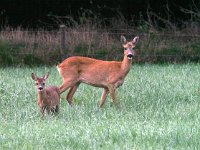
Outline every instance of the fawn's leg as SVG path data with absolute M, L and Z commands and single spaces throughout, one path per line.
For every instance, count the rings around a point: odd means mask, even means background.
M 40 112 L 42 117 L 44 117 L 45 106 L 40 106 Z
M 98 105 L 99 107 L 103 107 L 102 106 L 104 103 L 108 94 L 108 89 L 106 88 L 104 88 L 104 90 L 102 94 L 101 98 Z
M 55 109 L 57 108 L 51 107 L 50 110 L 50 112 L 55 113 Z
M 51 108 L 50 106 L 47 106 L 46 109 L 48 116 L 50 114 Z
M 71 87 L 67 95 L 66 99 L 71 106 L 73 103 L 72 101 L 74 100 L 72 98 L 76 91 L 80 83 L 77 83 L 75 86 Z
M 59 113 L 59 105 L 60 104 L 56 105 L 55 112 L 55 113 Z

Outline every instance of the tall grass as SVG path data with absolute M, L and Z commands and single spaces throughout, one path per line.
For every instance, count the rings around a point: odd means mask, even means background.
M 129 41 L 136 35 L 140 35 L 140 40 L 139 44 L 136 48 L 136 53 L 135 62 L 199 62 L 200 54 L 198 50 L 200 46 L 199 40 L 199 34 L 187 31 L 188 30 L 192 30 L 188 27 L 184 29 L 180 29 L 175 31 L 162 31 L 150 28 L 147 23 L 142 23 L 137 26 L 130 26 L 126 25 L 126 22 L 119 23 L 120 19 L 114 21 L 116 26 L 112 28 L 103 28 L 96 24 L 87 23 L 65 28 L 65 36 L 66 52 L 67 56 L 76 55 L 87 56 L 107 60 L 115 59 L 117 60 L 121 59 L 122 47 L 120 40 L 120 36 L 125 35 Z M 41 30 L 37 31 L 28 31 L 20 28 L 16 29 L 8 28 L 4 28 L 6 29 L 0 32 L 0 62 L 7 64 L 7 61 L 2 58 L 9 56 L 6 60 L 10 60 L 11 64 L 22 64 L 29 65 L 48 64 L 52 65 L 58 63 L 61 57 L 60 51 L 61 45 L 61 34 L 60 30 L 50 31 Z M 4 49 L 7 49 L 6 54 Z
M 12 57 L 22 58 L 25 64 L 26 57 L 30 56 L 34 56 L 36 58 L 40 59 L 40 63 L 50 64 L 54 64 L 58 62 L 60 58 L 61 38 L 61 34 L 59 30 L 55 31 L 44 31 L 46 30 L 38 31 L 25 31 L 22 29 L 18 29 L 13 31 L 12 29 L 8 29 L 0 32 L 0 53 L 2 53 L 1 46 L 1 42 L 3 45 L 7 45 L 7 47 L 18 47 L 19 51 L 10 51 L 11 55 L 16 55 Z M 82 26 L 75 28 L 66 28 L 65 32 L 66 42 L 65 40 L 66 48 L 66 52 L 68 56 L 73 55 L 94 56 L 99 54 L 101 58 L 106 54 L 112 54 L 112 52 L 118 51 L 122 49 L 120 42 L 120 36 L 116 39 L 111 37 L 108 32 L 98 32 L 98 29 L 94 29 L 88 25 L 83 27 Z
M 34 82 L 31 78 L 31 73 L 34 72 L 42 76 L 45 72 L 49 71 L 50 75 L 46 85 L 61 85 L 61 80 L 55 67 L 20 68 L 18 67 L 0 68 L 0 111 L 0 149 L 95 149 L 198 149 L 200 146 L 199 138 L 200 138 L 199 126 L 200 122 L 200 111 L 199 94 L 200 80 L 199 76 L 200 72 L 200 68 L 199 64 L 187 64 L 183 65 L 134 65 L 127 77 L 123 86 L 117 89 L 118 107 L 117 111 L 113 106 L 109 96 L 102 109 L 97 108 L 97 103 L 101 95 L 102 89 L 97 88 L 81 84 L 74 97 L 75 106 L 70 107 L 65 100 L 66 93 L 62 94 L 61 99 L 61 107 L 60 114 L 56 116 L 47 116 L 43 119 L 40 118 L 39 108 L 36 104 L 36 90 L 34 86 Z

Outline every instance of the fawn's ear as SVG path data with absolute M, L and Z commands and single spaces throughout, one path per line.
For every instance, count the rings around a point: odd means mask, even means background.
M 126 43 L 126 38 L 123 36 L 122 35 L 120 39 L 123 45 L 124 44 Z
M 37 76 L 33 73 L 31 75 L 33 80 L 37 81 L 35 80 L 37 80 Z
M 133 44 L 136 44 L 139 40 L 139 36 L 138 36 L 134 37 L 134 39 L 132 41 Z
M 45 80 L 48 78 L 49 74 L 50 73 L 46 73 L 43 77 L 44 81 Z

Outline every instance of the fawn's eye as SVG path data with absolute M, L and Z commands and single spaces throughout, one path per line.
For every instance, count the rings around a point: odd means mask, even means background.
M 35 84 L 38 85 L 38 83 Z
M 45 85 L 45 83 L 42 84 Z

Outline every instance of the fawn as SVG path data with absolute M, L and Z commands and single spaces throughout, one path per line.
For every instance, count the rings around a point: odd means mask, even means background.
M 43 118 L 44 114 L 45 108 L 48 114 L 51 112 L 56 113 L 58 113 L 59 112 L 60 96 L 59 88 L 55 86 L 50 86 L 46 88 L 45 87 L 45 82 L 49 75 L 48 73 L 46 74 L 42 77 L 41 78 L 36 76 L 33 72 L 32 74 L 32 78 L 35 82 L 38 94 L 37 101 L 37 103 L 40 108 L 40 111 Z
M 70 88 L 66 98 L 69 104 L 72 104 L 72 98 L 78 87 L 81 82 L 94 86 L 99 87 L 104 89 L 100 100 L 98 104 L 101 108 L 104 103 L 109 92 L 115 106 L 117 106 L 117 101 L 115 93 L 116 88 L 122 85 L 126 76 L 128 73 L 131 67 L 132 63 L 132 59 L 134 55 L 134 51 L 133 49 L 140 38 L 137 36 L 131 41 L 127 42 L 125 37 L 121 35 L 121 40 L 124 50 L 124 57 L 122 62 L 112 61 L 105 61 L 84 57 L 76 56 L 70 57 L 64 60 L 64 61 L 57 65 L 57 68 L 61 77 L 62 77 L 63 82 L 61 86 L 59 88 L 61 93 Z

